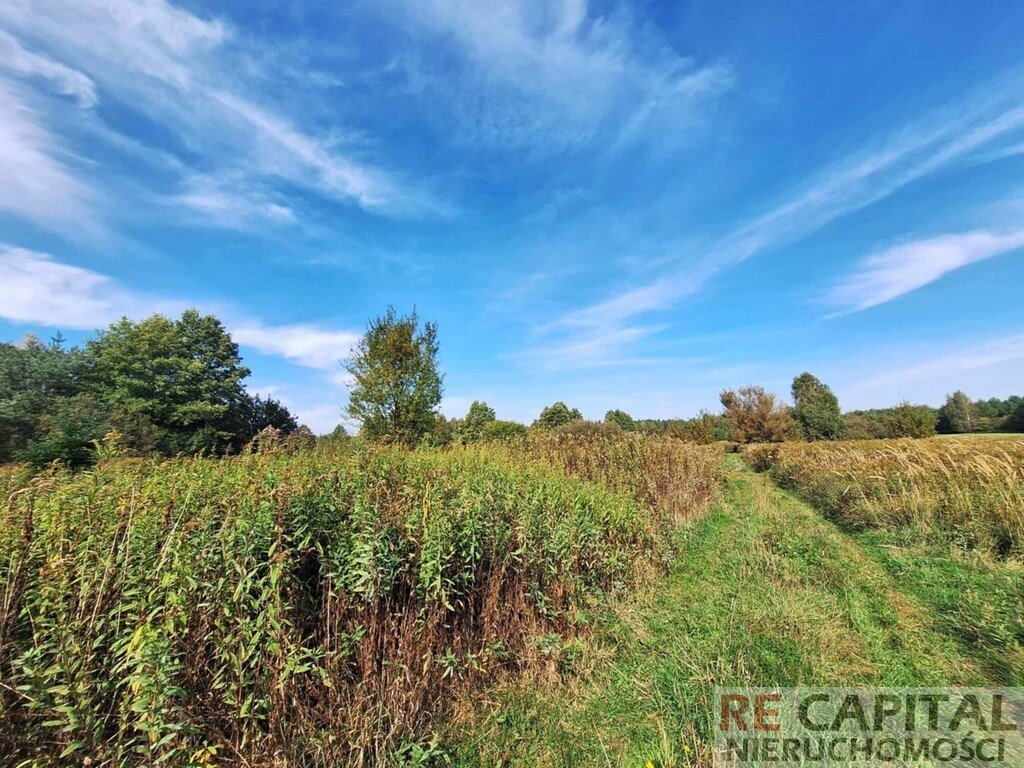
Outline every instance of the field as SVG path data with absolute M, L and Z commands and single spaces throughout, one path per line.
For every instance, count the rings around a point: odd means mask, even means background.
M 778 484 L 795 489 L 828 515 L 850 528 L 906 529 L 923 538 L 949 540 L 965 549 L 980 549 L 998 556 L 1024 555 L 1024 439 L 1018 437 L 920 440 L 854 441 L 828 444 L 795 443 L 747 449 L 747 459 L 756 469 L 768 469 Z
M 0 750 L 15 766 L 102 765 L 343 766 L 710 766 L 713 693 L 716 685 L 1024 685 L 1024 573 L 1020 519 L 1024 444 L 1019 438 L 778 444 L 746 448 L 743 454 L 583 425 L 517 440 L 413 451 L 354 446 L 257 453 L 227 459 L 111 460 L 79 474 L 8 467 L 0 471 L 4 502 L 0 530 L 0 663 L 2 667 Z
M 701 515 L 716 494 L 719 469 L 715 451 L 662 440 L 593 436 L 570 440 L 541 437 L 519 445 L 414 452 L 372 449 L 256 454 L 226 460 L 111 461 L 78 475 L 8 471 L 0 527 L 0 663 L 3 672 L 0 752 L 26 764 L 49 764 L 56 754 L 69 764 L 206 763 L 241 765 L 374 765 L 397 758 L 447 710 L 454 693 L 505 673 L 555 663 L 571 650 L 579 608 L 660 572 L 671 557 L 678 523 Z

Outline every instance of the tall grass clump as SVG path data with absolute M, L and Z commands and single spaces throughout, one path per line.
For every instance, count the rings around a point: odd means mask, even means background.
M 0 510 L 0 751 L 12 765 L 183 765 L 309 766 L 380 765 L 395 761 L 395 746 L 425 735 L 461 689 L 543 661 L 537 637 L 569 630 L 574 610 L 592 597 L 628 585 L 658 551 L 666 518 L 613 481 L 614 470 L 576 467 L 575 475 L 610 478 L 606 486 L 566 474 L 565 463 L 509 459 L 510 452 L 486 447 L 447 452 L 386 450 L 259 453 L 227 459 L 113 460 L 74 476 L 56 469 L 9 483 Z
M 804 443 L 757 446 L 745 450 L 746 459 L 757 470 L 768 470 L 781 485 L 795 489 L 830 516 L 852 527 L 913 528 L 925 536 L 952 540 L 962 547 L 987 551 L 1000 556 L 1024 556 L 1024 440 L 1009 437 L 997 439 L 931 440 L 892 440 Z
M 626 432 L 580 421 L 552 431 L 532 430 L 523 447 L 525 456 L 562 468 L 568 473 L 624 493 L 663 516 L 666 523 L 673 525 L 688 521 L 705 511 L 720 488 L 722 473 L 721 450 L 716 447 L 683 442 L 673 438 Z

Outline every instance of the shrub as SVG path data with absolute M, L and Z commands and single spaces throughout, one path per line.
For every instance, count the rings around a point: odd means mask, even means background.
M 745 386 L 736 391 L 724 390 L 719 397 L 726 410 L 726 415 L 733 427 L 732 440 L 742 443 L 782 441 L 793 435 L 795 428 L 789 412 L 789 408 L 778 402 L 774 395 L 757 386 Z
M 526 426 L 517 422 L 502 420 L 494 420 L 487 423 L 483 428 L 481 438 L 484 440 L 511 440 L 524 439 L 529 431 Z

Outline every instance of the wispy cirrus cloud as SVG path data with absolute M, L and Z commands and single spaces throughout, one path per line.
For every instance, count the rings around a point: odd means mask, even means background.
M 59 93 L 76 98 L 83 108 L 90 108 L 97 104 L 96 84 L 86 75 L 36 52 L 25 49 L 13 36 L 0 30 L 0 68 L 17 75 L 40 78 L 51 83 Z
M 546 350 L 556 357 L 566 346 L 584 345 L 612 361 L 621 347 L 653 333 L 661 326 L 639 321 L 643 315 L 667 309 L 699 291 L 713 276 L 755 255 L 796 242 L 837 219 L 885 199 L 910 184 L 940 170 L 985 157 L 981 153 L 1018 140 L 1024 132 L 1024 71 L 1018 68 L 962 98 L 943 105 L 892 132 L 878 136 L 861 149 L 814 174 L 768 211 L 734 227 L 729 233 L 696 252 L 689 248 L 671 260 L 675 263 L 654 281 L 629 288 L 598 303 L 568 312 L 540 329 L 541 333 L 557 337 L 549 346 L 534 347 L 536 356 L 543 357 Z
M 826 295 L 825 302 L 836 309 L 835 315 L 846 314 L 867 309 L 895 299 L 905 294 L 918 289 L 962 267 L 1024 247 L 1024 229 L 1001 233 L 980 231 L 952 234 L 900 243 L 872 254 L 861 262 L 855 272 L 847 277 Z
M 509 147 L 526 143 L 562 147 L 585 143 L 600 135 L 610 147 L 635 143 L 656 134 L 661 145 L 685 138 L 688 130 L 705 119 L 709 105 L 733 88 L 737 76 L 726 62 L 701 63 L 670 48 L 620 8 L 613 13 L 595 11 L 586 0 L 500 0 L 485 6 L 464 0 L 428 0 L 424 3 L 395 0 L 406 23 L 422 38 L 424 33 L 443 36 L 454 43 L 453 51 L 466 62 L 459 81 L 457 112 L 464 118 L 457 129 L 474 141 Z
M 1016 372 L 1006 377 L 1003 391 L 1009 393 L 1024 367 L 1024 334 L 1018 333 L 993 339 L 969 341 L 954 351 L 931 357 L 923 361 L 888 370 L 884 373 L 859 379 L 844 388 L 846 393 L 859 399 L 876 395 L 870 402 L 890 402 L 897 397 L 908 397 L 908 388 L 914 388 L 914 398 L 927 402 L 939 402 L 945 393 L 970 386 L 969 375 L 999 367 L 1013 367 Z M 886 399 L 877 396 L 880 393 L 886 393 Z M 910 354 L 921 354 L 915 348 Z
M 228 22 L 203 17 L 162 0 L 11 0 L 0 5 L 0 51 L 8 59 L 0 68 L 20 78 L 43 78 L 87 107 L 106 99 L 143 116 L 166 133 L 161 144 L 150 144 L 151 156 L 171 159 L 162 176 L 178 179 L 178 190 L 165 184 L 153 190 L 157 198 L 193 206 L 210 223 L 231 228 L 259 220 L 271 224 L 282 222 L 282 204 L 254 205 L 246 190 L 279 183 L 293 186 L 331 200 L 378 212 L 406 214 L 439 209 L 424 191 L 412 189 L 370 161 L 342 148 L 335 139 L 300 126 L 303 114 L 291 114 L 267 96 L 273 72 L 262 72 Z M 73 131 L 47 143 L 34 141 L 32 154 L 21 152 L 23 176 L 33 176 L 37 167 L 45 174 L 64 154 L 85 152 L 93 148 L 75 144 Z M 109 137 L 108 148 L 121 149 L 120 128 L 96 114 L 81 117 L 81 130 Z M 235 189 L 219 189 L 216 200 L 191 188 L 195 175 L 231 176 L 240 181 Z M 81 188 L 96 188 L 103 174 L 77 174 L 65 169 L 65 175 Z M 18 215 L 25 215 L 24 207 L 0 198 L 0 205 Z M 40 113 L 33 124 L 41 131 L 48 116 Z M 142 181 L 155 186 L 160 175 L 153 174 Z M 234 205 L 227 199 L 235 194 L 240 198 Z M 228 210 L 231 215 L 208 215 Z
M 0 318 L 23 324 L 32 324 L 58 329 L 94 330 L 124 316 L 139 318 L 153 313 L 176 314 L 197 303 L 174 297 L 167 297 L 126 288 L 119 281 L 96 271 L 59 261 L 47 254 L 0 243 Z M 328 378 L 338 384 L 342 361 L 359 338 L 359 334 L 344 329 L 334 329 L 311 323 L 274 325 L 255 319 L 246 311 L 220 306 L 207 308 L 226 318 L 227 328 L 239 344 L 313 370 L 336 374 Z
M 62 228 L 73 225 L 93 235 L 99 231 L 96 214 L 99 195 L 68 163 L 61 138 L 48 129 L 38 109 L 31 105 L 17 85 L 0 78 L 0 160 L 0 209 L 44 226 Z

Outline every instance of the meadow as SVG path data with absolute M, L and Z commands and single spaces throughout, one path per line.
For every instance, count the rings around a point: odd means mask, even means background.
M 681 523 L 699 518 L 716 498 L 722 468 L 716 450 L 669 440 L 597 430 L 588 435 L 536 435 L 526 440 L 437 450 L 361 446 L 269 451 L 222 459 L 110 459 L 76 475 L 55 467 L 37 474 L 13 465 L 0 472 L 4 500 L 0 512 L 0 751 L 15 765 L 90 764 L 371 765 L 419 760 L 422 737 L 442 721 L 459 693 L 525 670 L 571 663 L 580 609 L 622 593 L 658 573 L 671 561 Z
M 89 470 L 0 466 L 0 750 L 12 765 L 367 766 L 710 766 L 715 685 L 1024 685 L 1023 440 L 1018 437 L 904 440 L 789 442 L 744 447 L 738 457 L 718 445 L 698 445 L 585 421 L 505 439 L 410 450 L 354 440 L 299 447 L 274 442 L 230 458 L 139 459 L 106 455 Z
M 746 448 L 746 461 L 835 521 L 860 549 L 885 569 L 903 594 L 926 610 L 934 627 L 957 644 L 959 652 L 983 669 L 986 680 L 1004 685 L 1024 685 L 1024 435 L 950 435 L 924 440 L 855 441 L 831 443 L 790 443 Z
M 958 439 L 847 441 L 753 446 L 745 450 L 745 458 L 756 470 L 767 470 L 779 485 L 794 489 L 830 517 L 850 528 L 900 529 L 929 540 L 947 540 L 962 548 L 983 550 L 999 557 L 1024 555 L 1024 437 L 1005 436 L 988 438 L 966 437 Z

